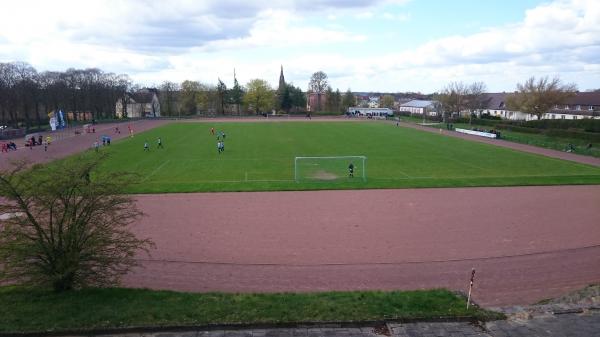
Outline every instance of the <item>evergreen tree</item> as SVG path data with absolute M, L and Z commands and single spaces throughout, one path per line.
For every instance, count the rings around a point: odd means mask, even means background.
M 298 87 L 296 87 L 292 85 L 288 85 L 287 90 L 289 94 L 291 107 L 295 109 L 296 110 L 304 110 L 306 106 L 306 96 L 304 92 Z
M 245 93 L 243 87 L 239 85 L 239 84 L 235 75 L 235 70 L 234 73 L 234 83 L 233 87 L 229 91 L 228 99 L 230 104 L 235 104 L 237 107 L 237 113 L 240 114 L 240 107 L 243 103 L 243 98 Z
M 220 113 L 224 114 L 225 110 L 225 105 L 228 101 L 228 97 L 227 97 L 229 93 L 227 89 L 226 85 L 219 77 L 218 81 L 217 90 L 219 109 Z
M 333 99 L 334 109 L 333 111 L 339 112 L 343 112 L 341 101 L 342 101 L 342 96 L 339 89 L 336 89 L 336 90 L 333 95 Z
M 350 89 L 348 89 L 345 93 L 342 99 L 342 103 L 341 103 L 343 111 L 347 111 L 349 107 L 351 107 L 355 105 L 355 98 Z
M 279 107 L 283 110 L 287 112 L 292 108 L 292 100 L 290 94 L 290 86 L 286 84 L 283 89 L 279 92 Z
M 331 112 L 335 111 L 335 104 L 334 100 L 335 100 L 332 88 L 330 87 L 332 86 L 327 86 L 327 87 L 325 91 L 325 96 L 326 100 L 325 105 L 325 109 L 327 112 Z

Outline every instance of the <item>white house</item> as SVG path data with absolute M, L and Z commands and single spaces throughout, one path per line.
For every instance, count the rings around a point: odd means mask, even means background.
M 394 114 L 393 110 L 392 110 L 388 108 L 369 108 L 353 107 L 349 107 L 347 112 L 350 114 L 370 117 L 389 116 L 393 116 Z
M 551 110 L 543 115 L 541 119 L 573 119 L 600 118 L 600 92 L 580 92 L 567 100 L 566 104 L 556 106 Z M 505 119 L 514 120 L 536 120 L 538 116 L 518 111 L 508 110 L 505 104 L 508 93 L 487 93 L 487 103 L 485 108 L 480 111 L 480 113 L 487 114 Z
M 123 99 L 119 99 L 116 103 L 116 111 L 117 117 L 122 118 L 126 114 L 128 118 L 155 117 L 160 117 L 160 102 L 158 96 L 158 91 L 155 89 L 143 89 L 131 94 L 126 94 L 125 100 L 126 102 L 126 112 L 123 108 Z
M 427 100 L 412 100 L 400 105 L 398 109 L 400 111 L 408 112 L 412 114 L 417 114 L 421 115 L 426 114 L 430 116 L 435 116 L 438 114 L 435 107 L 435 101 Z
M 368 97 L 369 101 L 368 104 L 369 108 L 378 108 L 380 105 L 380 97 L 378 96 L 370 96 Z

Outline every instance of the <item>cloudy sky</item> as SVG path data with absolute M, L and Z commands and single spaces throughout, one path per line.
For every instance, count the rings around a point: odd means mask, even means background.
M 280 68 L 283 64 L 286 79 L 305 89 L 312 73 L 321 70 L 328 74 L 332 87 L 343 90 L 392 92 L 407 91 L 434 92 L 451 81 L 484 81 L 490 91 L 509 91 L 530 76 L 560 76 L 564 81 L 576 83 L 580 90 L 600 88 L 600 0 L 561 0 L 551 1 L 529 0 L 313 0 L 309 1 L 293 0 L 88 0 L 62 1 L 0 0 L 0 62 L 23 61 L 30 63 L 40 71 L 95 67 L 111 72 L 129 74 L 132 79 L 145 85 L 154 85 L 166 80 L 178 82 L 188 79 L 214 84 L 219 77 L 231 86 L 234 67 L 240 82 L 244 83 L 253 78 L 262 78 L 276 85 Z

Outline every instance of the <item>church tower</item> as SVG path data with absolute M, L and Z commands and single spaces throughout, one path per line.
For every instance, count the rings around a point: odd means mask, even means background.
M 284 97 L 286 93 L 286 85 L 284 76 L 283 71 L 283 66 L 281 65 L 279 81 L 279 83 L 277 91 L 277 101 L 278 109 L 287 109 L 286 104 L 284 101 L 285 99 Z
M 284 89 L 286 84 L 285 85 L 285 80 L 283 72 L 283 68 L 281 64 L 280 76 L 279 79 L 278 93 L 282 93 Z

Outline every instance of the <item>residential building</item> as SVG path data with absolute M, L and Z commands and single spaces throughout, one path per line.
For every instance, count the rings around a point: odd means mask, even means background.
M 600 119 L 600 92 L 580 92 L 567 100 L 564 105 L 558 105 L 542 116 L 542 119 L 573 119 L 596 118 Z M 487 114 L 511 120 L 536 120 L 538 116 L 522 112 L 509 110 L 506 106 L 506 99 L 509 93 L 487 93 L 487 106 L 478 113 Z
M 368 99 L 368 107 L 371 108 L 378 108 L 380 105 L 380 96 L 369 96 Z
M 567 100 L 564 105 L 557 105 L 547 113 L 543 115 L 543 119 L 584 119 L 589 118 L 600 119 L 600 92 L 580 92 Z
M 160 103 L 157 89 L 150 88 L 146 88 L 131 94 L 126 94 L 126 97 L 119 99 L 116 103 L 116 115 L 120 118 L 126 117 L 131 118 L 154 117 L 160 117 Z M 126 110 L 123 106 L 123 101 L 126 101 Z
M 307 92 L 307 111 L 312 112 L 323 111 L 324 108 L 327 100 L 327 96 L 326 93 L 321 93 L 320 95 L 314 92 Z M 320 97 L 320 108 L 319 105 L 319 95 Z

